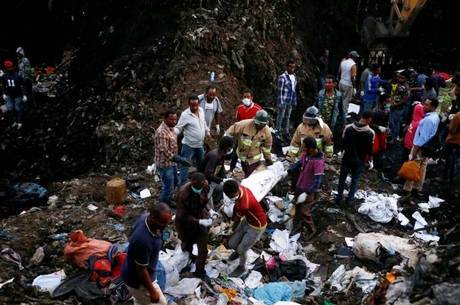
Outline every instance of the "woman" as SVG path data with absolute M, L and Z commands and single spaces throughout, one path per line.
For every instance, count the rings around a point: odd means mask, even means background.
M 404 160 L 407 160 L 409 154 L 412 148 L 413 144 L 413 142 L 417 128 L 420 122 L 423 118 L 425 114 L 424 108 L 422 104 L 421 103 L 417 103 L 414 108 L 413 114 L 412 116 L 412 120 L 407 131 L 405 135 L 404 142 Z

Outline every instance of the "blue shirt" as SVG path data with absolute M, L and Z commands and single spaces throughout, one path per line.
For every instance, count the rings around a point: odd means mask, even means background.
M 381 80 L 379 75 L 375 75 L 372 73 L 370 73 L 365 84 L 365 87 L 363 99 L 366 102 L 375 102 L 377 97 L 378 92 L 378 88 Z
M 426 144 L 436 134 L 439 124 L 440 120 L 439 115 L 435 112 L 428 112 L 425 116 L 420 123 L 416 131 L 414 139 L 413 144 L 420 147 Z
M 294 84 L 294 86 L 288 73 L 286 72 L 285 72 L 278 77 L 277 90 L 277 106 L 282 106 L 282 107 L 287 105 L 296 106 L 297 104 L 297 97 L 295 89 L 296 89 L 296 84 Z
M 153 282 L 156 278 L 156 268 L 159 256 L 159 252 L 162 246 L 162 238 L 150 230 L 147 221 L 148 214 L 140 216 L 133 228 L 133 231 L 130 237 L 127 257 L 122 268 L 122 277 L 124 282 L 129 286 L 133 288 L 139 288 L 141 284 L 136 268 L 136 265 L 148 267 L 147 269 Z

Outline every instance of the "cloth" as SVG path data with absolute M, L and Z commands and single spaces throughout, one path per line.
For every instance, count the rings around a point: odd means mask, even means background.
M 286 177 L 287 173 L 281 161 L 276 161 L 273 165 L 269 166 L 265 169 L 254 173 L 249 176 L 241 181 L 241 185 L 242 185 L 250 189 L 256 200 L 261 201 L 271 190 L 280 180 Z
M 87 261 L 90 256 L 94 256 L 105 257 L 112 244 L 106 241 L 87 238 L 81 229 L 71 232 L 69 236 L 70 240 L 64 247 L 64 256 L 66 260 L 74 262 L 78 267 L 86 269 L 87 267 Z
M 197 115 L 191 112 L 190 108 L 188 108 L 183 111 L 175 128 L 176 134 L 179 134 L 183 132 L 182 144 L 187 145 L 192 148 L 202 148 L 203 146 L 205 137 L 207 132 L 209 132 L 209 128 L 206 126 L 204 111 L 199 107 Z
M 197 165 L 201 164 L 204 156 L 204 149 L 203 147 L 193 148 L 186 144 L 183 144 L 181 150 L 181 156 L 186 159 L 190 161 L 196 160 L 195 161 Z M 179 167 L 180 174 L 179 181 L 179 185 L 181 185 L 185 184 L 188 180 L 188 173 L 189 167 L 185 165 L 181 164 Z
M 10 97 L 14 98 L 21 97 L 23 96 L 23 92 L 24 80 L 18 73 L 14 72 L 7 72 L 1 77 L 2 87 L 3 85 L 4 94 Z
M 24 102 L 22 101 L 22 97 L 15 97 L 15 98 L 8 95 L 6 101 L 6 105 L 7 109 L 10 113 L 14 111 L 17 123 L 22 123 L 23 119 L 24 111 Z
M 277 86 L 277 107 L 284 107 L 285 105 L 289 105 L 293 106 L 297 105 L 296 82 L 293 83 L 291 78 L 286 71 L 278 77 Z M 293 75 L 294 79 L 295 81 L 295 75 Z
M 178 184 L 177 170 L 176 166 L 173 166 L 169 167 L 158 168 L 160 175 L 162 186 L 160 196 L 159 198 L 160 202 L 167 203 L 169 204 L 175 187 L 179 185 Z
M 449 126 L 449 131 L 446 139 L 446 143 L 460 145 L 460 112 L 459 112 L 454 115 L 454 116 L 452 120 L 450 121 Z
M 279 132 L 283 132 L 287 134 L 289 133 L 290 123 L 290 119 L 293 107 L 293 106 L 289 104 L 285 104 L 287 105 L 278 106 L 278 109 L 276 121 L 276 128 Z
M 246 105 L 241 104 L 237 106 L 236 113 L 236 122 L 243 121 L 241 120 L 253 119 L 255 116 L 257 111 L 261 110 L 262 108 L 261 106 L 255 103 L 251 103 L 253 104 L 249 107 L 244 106 Z
M 132 296 L 133 296 L 134 300 L 134 305 L 167 305 L 167 301 L 160 288 L 156 282 L 153 282 L 153 285 L 160 295 L 159 302 L 153 304 L 150 300 L 150 296 L 148 291 L 145 287 L 141 287 L 136 289 L 128 286 L 129 291 Z
M 237 227 L 235 231 L 231 237 L 229 241 L 229 247 L 235 250 L 239 255 L 240 259 L 239 266 L 243 267 L 246 265 L 247 257 L 247 253 L 252 247 L 262 236 L 266 228 L 261 229 L 261 230 L 253 228 L 244 218 Z
M 341 169 L 339 177 L 337 201 L 341 201 L 345 187 L 346 177 L 347 179 L 348 174 L 351 174 L 351 180 L 350 189 L 348 193 L 347 202 L 353 199 L 356 192 L 358 188 L 358 184 L 362 173 L 364 169 L 364 165 L 360 164 L 356 164 L 350 165 L 342 163 Z
M 346 164 L 349 166 L 357 165 L 361 165 L 368 161 L 368 160 L 373 154 L 373 144 L 375 136 L 375 132 L 367 125 L 362 125 L 356 122 L 351 124 L 346 127 L 343 134 L 343 138 L 344 154 L 342 160 L 342 164 Z
M 319 123 L 313 126 L 303 123 L 298 125 L 295 131 L 290 144 L 292 153 L 293 155 L 297 156 L 301 154 L 300 148 L 302 144 L 303 139 L 307 137 L 312 137 L 316 139 L 322 139 L 322 146 L 331 145 L 333 140 L 333 135 L 329 127 L 326 123 Z
M 299 162 L 300 168 L 300 172 L 299 177 L 296 184 L 296 189 L 302 192 L 317 192 L 321 186 L 314 182 L 316 182 L 315 176 L 324 176 L 325 163 L 324 154 L 320 152 L 313 156 L 309 157 L 304 153 L 301 157 Z
M 272 136 L 269 127 L 267 126 L 259 130 L 257 130 L 254 123 L 254 118 L 249 120 L 244 120 L 236 123 L 227 129 L 226 134 L 233 137 L 237 143 L 237 153 L 240 160 L 247 163 L 252 164 L 261 160 L 262 156 L 266 159 L 271 159 Z
M 320 90 L 318 94 L 317 102 L 318 108 L 324 121 L 333 129 L 337 121 L 338 117 L 343 117 L 342 96 L 341 92 L 337 90 L 334 90 L 334 95 L 328 96 L 325 90 Z
M 204 174 L 208 182 L 213 182 L 218 184 L 222 182 L 225 175 L 224 160 L 225 162 L 225 154 L 219 154 L 218 148 L 208 152 L 201 163 L 198 167 L 198 171 Z
M 342 111 L 346 117 L 347 113 L 348 115 L 348 110 L 349 104 L 353 96 L 353 86 L 349 86 L 341 83 L 339 83 L 339 89 L 342 95 Z
M 156 277 L 156 268 L 158 263 L 159 255 L 163 243 L 161 235 L 159 235 L 151 230 L 147 221 L 149 214 L 144 214 L 139 217 L 134 226 L 129 241 L 127 256 L 122 268 L 122 279 L 129 287 L 137 289 L 142 286 L 136 269 L 136 266 L 146 267 L 153 281 Z
M 425 114 L 425 117 L 421 121 L 417 129 L 414 137 L 413 144 L 420 147 L 424 146 L 432 137 L 434 137 L 437 131 L 440 121 L 439 115 L 435 112 L 430 112 Z
M 419 150 L 418 156 L 420 164 L 420 181 L 416 182 L 410 181 L 406 181 L 403 188 L 406 191 L 412 191 L 415 187 L 418 191 L 422 191 L 423 190 L 423 186 L 426 176 L 426 171 L 428 162 L 428 158 L 424 158 L 421 154 L 421 151 Z M 412 155 L 413 153 L 414 147 L 412 147 L 411 152 Z
M 339 86 L 340 84 L 351 87 L 353 86 L 352 82 L 352 78 L 351 71 L 353 66 L 356 65 L 355 61 L 351 58 L 350 58 L 342 60 L 340 66 L 340 73 L 341 71 Z
M 404 138 L 404 147 L 407 149 L 411 149 L 413 145 L 414 136 L 420 122 L 423 118 L 425 114 L 423 105 L 419 103 L 414 108 L 412 118 L 412 122 L 411 122 Z
M 241 194 L 240 197 L 235 204 L 233 213 L 234 217 L 240 218 L 244 217 L 249 225 L 254 228 L 258 230 L 262 230 L 266 227 L 267 223 L 267 217 L 265 212 L 257 199 L 255 198 L 250 189 L 244 186 L 240 185 L 240 190 Z
M 154 139 L 154 161 L 158 169 L 159 168 L 166 168 L 170 167 L 175 166 L 175 163 L 171 161 L 171 158 L 178 153 L 177 136 L 174 130 L 174 127 L 168 127 L 163 121 L 155 132 Z
M 375 105 L 377 97 L 379 92 L 378 90 L 381 80 L 379 75 L 375 75 L 371 72 L 369 75 L 367 80 L 365 84 L 363 100 L 365 104 L 373 104 Z
M 254 298 L 262 302 L 267 305 L 275 305 L 284 301 L 287 303 L 296 304 L 292 302 L 287 302 L 293 299 L 302 299 L 305 295 L 305 284 L 303 284 L 303 291 L 300 289 L 297 290 L 302 291 L 302 293 L 295 295 L 294 294 L 293 286 L 290 286 L 291 282 L 274 282 L 266 284 L 259 287 L 254 290 Z M 301 283 L 299 282 L 293 282 L 296 283 Z
M 224 111 L 223 110 L 221 103 L 218 97 L 217 96 L 210 102 L 212 103 L 207 103 L 206 96 L 205 94 L 202 94 L 198 96 L 200 106 L 203 111 L 204 111 L 206 124 L 208 128 L 211 128 L 211 126 L 214 120 L 216 113 L 220 114 Z

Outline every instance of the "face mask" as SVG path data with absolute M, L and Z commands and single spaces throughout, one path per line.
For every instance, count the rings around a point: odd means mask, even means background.
M 228 198 L 234 203 L 235 202 L 239 199 L 239 195 L 236 196 L 231 198 Z
M 197 194 L 200 194 L 202 192 L 202 188 L 200 188 L 198 189 L 192 186 L 191 187 L 192 191 Z
M 252 101 L 250 99 L 246 98 L 245 97 L 242 101 L 243 105 L 246 105 L 244 106 L 249 107 L 252 103 Z
M 226 155 L 231 155 L 233 152 L 233 148 L 232 148 L 226 152 Z

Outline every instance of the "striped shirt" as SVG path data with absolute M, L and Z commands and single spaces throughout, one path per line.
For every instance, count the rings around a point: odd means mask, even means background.
M 171 161 L 171 158 L 178 153 L 177 136 L 174 130 L 174 127 L 168 127 L 163 121 L 158 128 L 155 133 L 154 140 L 154 161 L 157 168 L 163 168 L 177 165 Z

